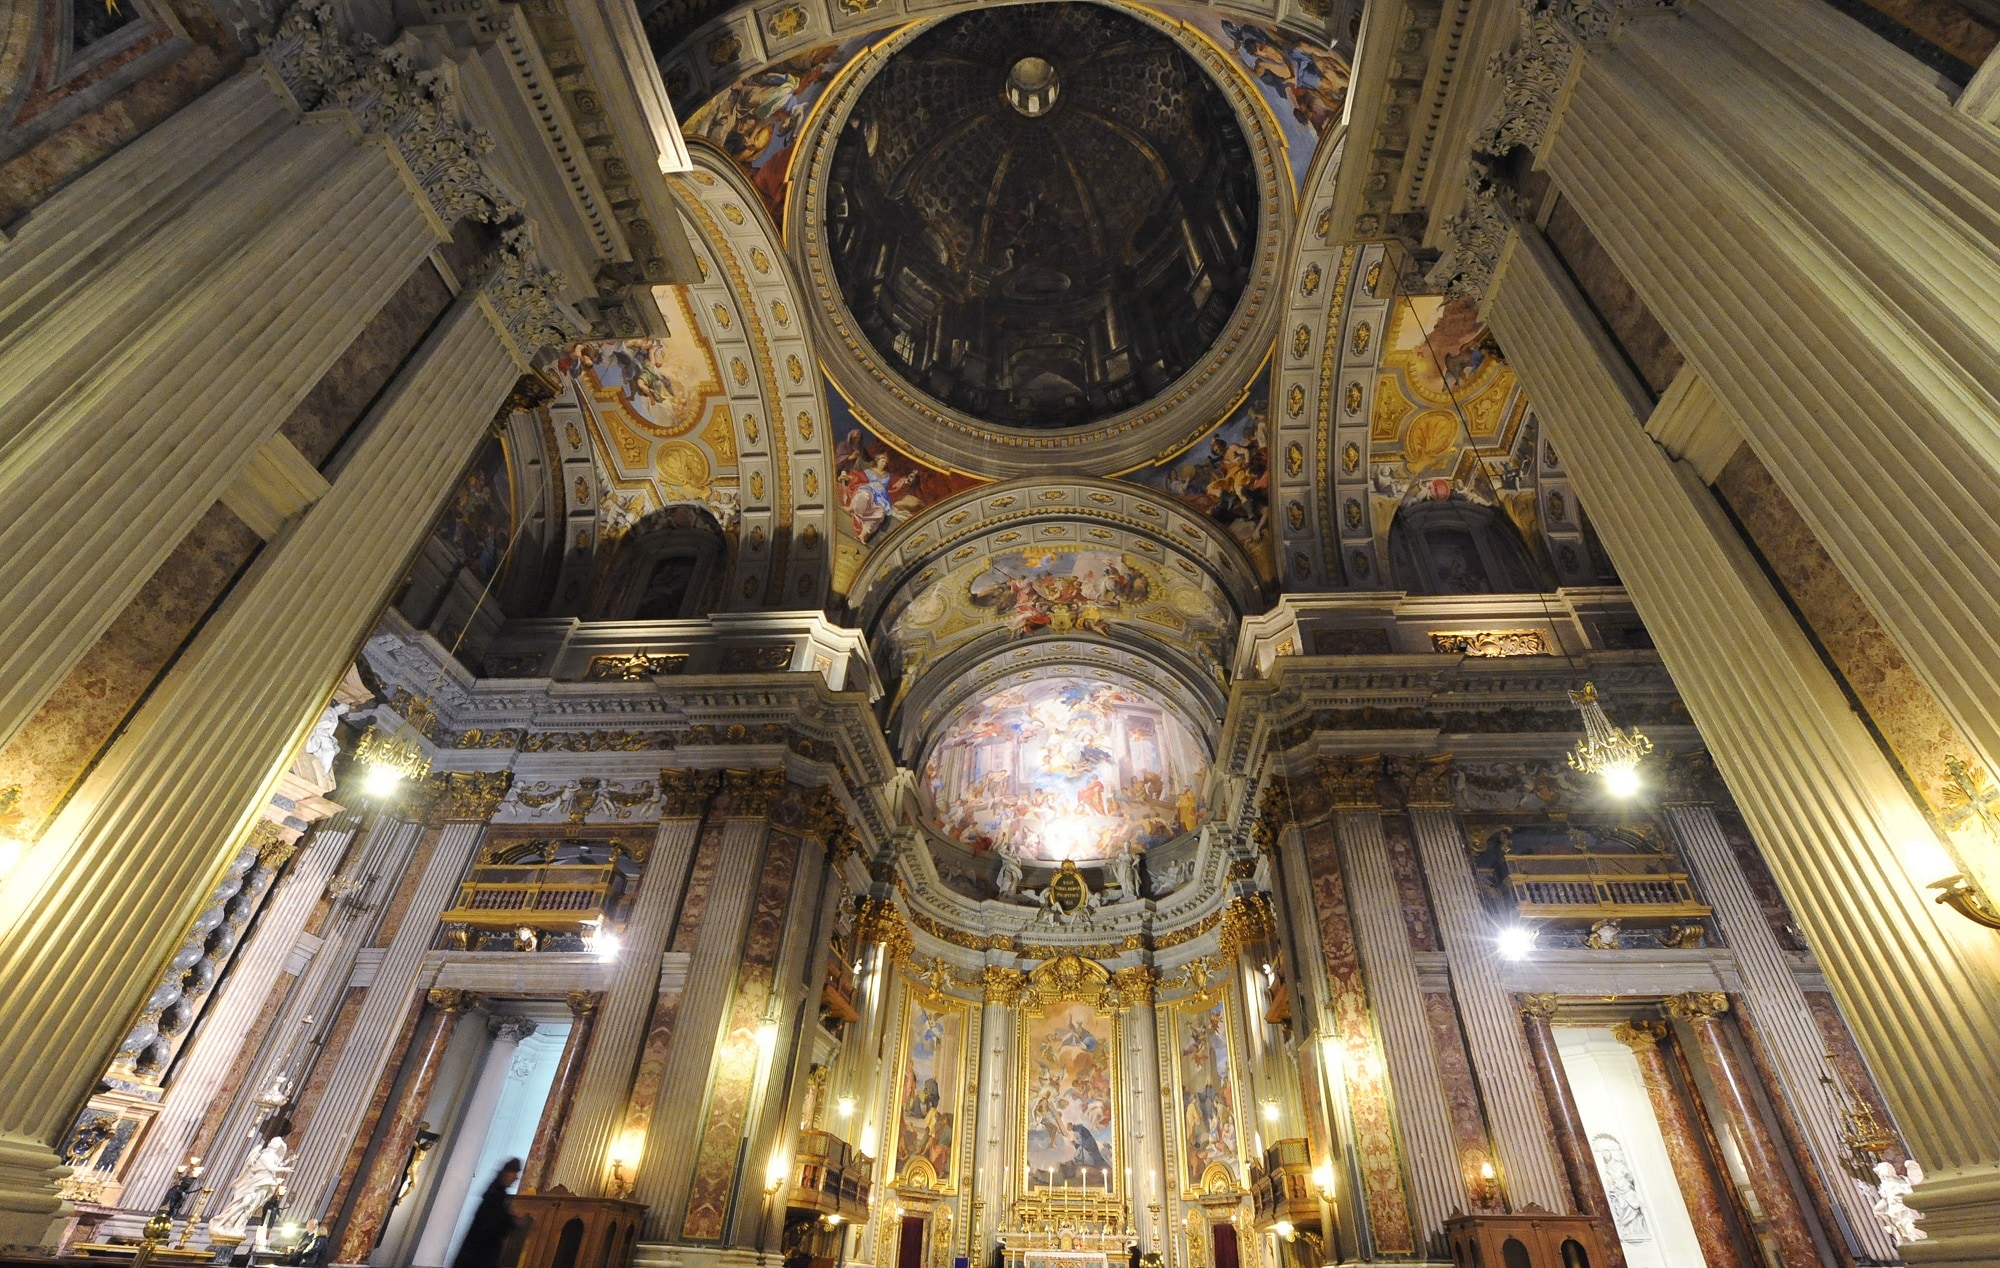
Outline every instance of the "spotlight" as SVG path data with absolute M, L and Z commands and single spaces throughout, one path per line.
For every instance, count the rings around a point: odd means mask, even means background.
M 1538 936 L 1535 930 L 1529 927 L 1516 925 L 1501 929 L 1497 939 L 1500 955 L 1510 960 L 1521 960 L 1527 958 L 1534 950 Z
M 1640 783 L 1635 767 L 1614 766 L 1604 769 L 1603 776 L 1605 787 L 1613 796 L 1628 797 L 1639 791 Z
M 855 1108 L 854 1098 L 850 1096 L 843 1096 L 836 1101 L 836 1112 L 842 1119 L 851 1117 Z
M 386 799 L 394 796 L 401 784 L 404 775 L 392 766 L 369 766 L 363 781 L 364 791 L 368 796 L 379 799 Z

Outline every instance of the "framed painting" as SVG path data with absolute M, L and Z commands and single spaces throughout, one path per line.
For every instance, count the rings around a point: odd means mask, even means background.
M 1217 988 L 1166 1004 L 1174 1118 L 1179 1147 L 1176 1165 L 1180 1189 L 1186 1193 L 1206 1188 L 1211 1168 L 1221 1167 L 1233 1186 L 1243 1183 L 1242 1151 L 1233 1032 L 1226 989 Z
M 959 1107 L 965 1082 L 965 1058 L 969 1003 L 938 994 L 906 978 L 901 1050 L 899 1054 L 891 1174 L 900 1182 L 921 1181 L 924 1187 L 947 1193 L 956 1191 L 957 1132 Z
M 1117 1016 L 1104 999 L 1109 977 L 1100 965 L 1067 957 L 1036 970 L 1021 1004 L 1021 1151 L 1024 1195 L 1040 1195 L 1066 1190 L 1109 1197 L 1120 1191 Z

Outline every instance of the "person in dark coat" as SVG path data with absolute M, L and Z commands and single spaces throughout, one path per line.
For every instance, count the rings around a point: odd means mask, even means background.
M 452 1268 L 499 1268 L 507 1239 L 518 1225 L 512 1213 L 508 1191 L 520 1177 L 522 1166 L 520 1159 L 510 1158 L 504 1163 L 496 1177 L 484 1192 L 452 1264 Z

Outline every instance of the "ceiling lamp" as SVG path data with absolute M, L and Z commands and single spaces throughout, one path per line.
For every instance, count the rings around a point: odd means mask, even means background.
M 1612 725 L 1599 701 L 1593 684 L 1586 682 L 1581 690 L 1568 693 L 1572 703 L 1578 706 L 1584 722 L 1585 737 L 1568 756 L 1570 766 L 1581 773 L 1601 775 L 1608 790 L 1616 796 L 1628 796 L 1638 790 L 1637 766 L 1640 760 L 1653 749 L 1652 741 L 1635 728 L 1621 730 Z

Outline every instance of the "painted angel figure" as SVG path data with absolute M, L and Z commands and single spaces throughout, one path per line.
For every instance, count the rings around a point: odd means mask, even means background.
M 1900 1244 L 1928 1239 L 1928 1234 L 1917 1225 L 1923 1214 L 1905 1205 L 1905 1199 L 1925 1177 L 1921 1167 L 1914 1158 L 1906 1159 L 1902 1175 L 1890 1161 L 1876 1162 L 1874 1170 L 1879 1181 L 1873 1193 L 1872 1203 L 1874 1212 L 1894 1241 Z

